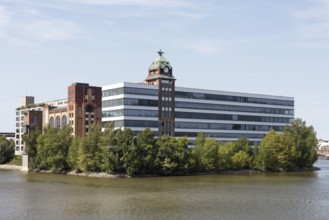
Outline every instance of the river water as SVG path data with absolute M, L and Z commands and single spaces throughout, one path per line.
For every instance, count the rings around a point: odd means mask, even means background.
M 299 219 L 329 219 L 329 160 L 319 160 L 315 165 L 322 169 L 314 172 L 303 172 L 281 173 L 208 175 L 202 176 L 140 178 L 112 179 L 37 173 L 23 173 L 19 171 L 5 170 L 0 170 L 0 219 L 84 219 L 205 219 L 251 219 L 255 220 L 260 219 Z

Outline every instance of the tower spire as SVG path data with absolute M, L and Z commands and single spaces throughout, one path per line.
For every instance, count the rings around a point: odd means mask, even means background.
M 160 49 L 158 52 L 158 53 L 161 57 L 163 53 L 164 55 L 164 52 Z

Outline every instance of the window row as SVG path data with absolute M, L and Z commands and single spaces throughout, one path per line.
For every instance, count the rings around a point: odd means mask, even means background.
M 278 117 L 256 116 L 241 115 L 221 114 L 200 113 L 186 112 L 175 112 L 175 118 L 193 119 L 216 120 L 240 121 L 245 121 L 264 122 L 279 123 L 283 123 L 287 124 L 293 122 L 293 117 L 289 118 Z M 115 117 L 126 116 L 149 117 L 158 117 L 158 111 L 154 110 L 148 110 L 128 109 L 119 109 L 121 110 L 102 111 L 102 117 L 104 118 Z
M 237 124 L 215 123 L 209 123 L 189 122 L 176 122 L 175 124 L 175 128 L 186 129 L 199 129 L 200 131 L 205 130 L 235 130 L 256 131 L 270 131 L 268 130 L 273 129 L 276 131 L 283 131 L 284 127 L 285 126 L 280 126 L 258 125 L 253 125 Z M 132 128 L 136 127 L 149 128 L 157 128 L 158 126 L 158 121 L 133 120 L 120 120 L 114 122 L 115 127 L 125 127 Z M 106 123 L 104 121 L 103 127 L 104 128 Z
M 265 116 L 255 116 L 241 115 L 221 114 L 215 114 L 201 113 L 181 112 L 175 112 L 175 118 L 194 119 L 215 120 L 220 120 L 247 121 L 262 122 L 283 123 L 290 123 L 294 120 L 292 119 L 294 118 L 271 117 Z
M 255 134 L 237 133 L 219 133 L 205 132 L 205 136 L 207 137 L 216 138 L 235 138 L 237 139 L 242 138 L 246 138 L 250 139 L 251 138 L 260 139 L 264 138 L 265 134 Z M 197 137 L 198 132 L 175 132 L 175 136 L 180 137 L 184 136 L 191 137 Z
M 139 88 L 127 87 L 121 88 L 123 87 L 119 88 L 118 88 L 107 90 L 102 91 L 102 96 L 105 97 L 118 95 L 123 94 L 137 94 L 142 95 L 157 96 L 158 94 L 158 90 L 154 89 L 145 89 Z
M 227 101 L 234 102 L 253 103 L 262 104 L 277 105 L 294 106 L 294 101 L 284 100 L 268 99 L 262 98 L 246 97 L 234 96 L 226 95 L 206 94 L 202 93 L 186 92 L 176 91 L 175 93 L 175 97 L 177 98 L 198 99 L 206 100 Z
M 67 126 L 67 119 L 66 115 L 63 115 L 61 119 L 60 116 L 56 116 L 56 118 L 55 118 L 52 116 L 50 117 L 49 122 L 49 126 L 52 128 L 56 127 L 57 128 L 62 128 Z
M 132 116 L 149 117 L 158 117 L 158 112 L 156 111 L 150 110 L 146 110 L 128 109 L 121 109 L 119 110 L 103 111 L 102 113 L 102 117 L 104 118 L 113 117 L 128 116 Z
M 191 92 L 175 91 L 175 97 L 178 98 L 199 99 L 206 100 L 227 101 L 234 102 L 253 103 L 262 104 L 277 105 L 294 106 L 294 101 L 288 100 L 270 99 L 250 97 L 236 96 L 225 95 L 209 94 Z M 118 88 L 114 89 L 106 90 L 103 91 L 103 97 L 114 96 L 114 95 L 125 94 L 135 94 L 144 95 L 157 96 L 158 94 L 158 90 L 154 89 L 147 89 L 127 87 L 123 87 L 125 88 Z
M 175 101 L 175 107 L 178 108 L 194 109 L 207 110 L 228 111 L 243 112 L 260 113 L 271 114 L 294 115 L 294 110 L 290 109 L 281 109 L 273 108 L 257 107 L 241 106 L 229 105 L 219 104 L 197 103 L 183 102 Z M 126 105 L 137 106 L 158 107 L 158 101 L 156 100 L 139 99 L 125 98 L 126 99 L 121 99 L 109 100 L 103 101 L 103 107 L 110 107 Z

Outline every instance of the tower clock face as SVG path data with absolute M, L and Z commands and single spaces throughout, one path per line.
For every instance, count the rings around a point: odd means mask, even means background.
M 166 65 L 164 68 L 164 72 L 167 73 L 169 72 L 169 69 Z

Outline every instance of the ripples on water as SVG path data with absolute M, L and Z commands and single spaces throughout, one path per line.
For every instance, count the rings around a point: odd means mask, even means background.
M 25 174 L 17 171 L 8 171 L 0 170 L 0 219 L 299 219 L 328 219 L 329 199 L 329 161 L 318 161 L 316 165 L 323 170 L 313 172 L 250 174 L 179 177 L 142 178 L 130 179 L 108 179 L 34 173 Z

